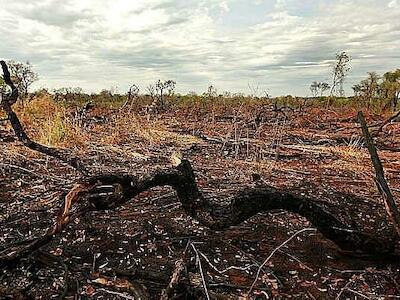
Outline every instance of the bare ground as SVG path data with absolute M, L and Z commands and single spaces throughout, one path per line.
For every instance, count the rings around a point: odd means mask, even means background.
M 178 152 L 192 162 L 200 188 L 209 197 L 222 201 L 241 188 L 266 183 L 284 190 L 315 197 L 323 204 L 330 207 L 344 220 L 351 221 L 363 230 L 386 238 L 392 234 L 381 199 L 374 184 L 372 166 L 367 152 L 358 138 L 361 133 L 355 120 L 355 112 L 334 112 L 326 110 L 310 110 L 300 116 L 290 115 L 287 119 L 274 112 L 267 112 L 262 126 L 253 125 L 245 116 L 241 119 L 232 115 L 199 113 L 163 114 L 149 132 L 148 138 L 130 129 L 117 136 L 111 120 L 90 123 L 87 129 L 89 138 L 84 148 L 68 149 L 79 156 L 92 173 L 118 173 L 143 174 L 155 169 L 169 167 L 171 154 Z M 299 216 L 282 211 L 260 214 L 238 226 L 223 232 L 212 232 L 186 215 L 171 189 L 159 188 L 143 194 L 122 207 L 113 211 L 90 213 L 72 224 L 49 244 L 12 268 L 1 270 L 0 295 L 6 299 L 50 299 L 63 297 L 67 299 L 128 299 L 140 291 L 151 299 L 159 299 L 161 291 L 167 286 L 177 261 L 190 242 L 199 251 L 205 280 L 211 297 L 221 296 L 226 299 L 237 299 L 246 295 L 259 267 L 272 251 L 299 229 L 310 227 L 307 221 Z M 263 270 L 251 296 L 255 299 L 394 299 L 400 296 L 399 261 L 378 261 L 348 255 L 318 233 L 304 233 L 289 243 L 274 255 Z M 1 126 L 0 131 L 0 249 L 18 241 L 43 235 L 62 203 L 60 194 L 69 190 L 79 177 L 75 171 L 59 162 L 29 151 L 16 141 L 8 126 Z M 388 181 L 396 198 L 400 199 L 400 152 L 383 150 L 379 153 L 383 161 Z M 196 298 L 204 298 L 204 290 L 194 250 L 189 247 L 187 273 Z M 379 147 L 400 149 L 399 125 L 395 123 L 387 126 L 377 140 Z M 369 120 L 372 124 L 384 117 L 370 116 Z M 94 111 L 91 116 L 105 114 Z M 260 180 L 254 180 L 256 174 L 260 175 Z M 217 272 L 232 267 L 228 272 Z M 147 122 L 138 117 L 137 122 Z

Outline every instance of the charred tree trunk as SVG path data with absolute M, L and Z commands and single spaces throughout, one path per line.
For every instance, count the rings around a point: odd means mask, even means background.
M 375 171 L 376 175 L 375 180 L 379 191 L 383 197 L 386 210 L 389 216 L 395 227 L 397 233 L 397 237 L 400 238 L 400 213 L 398 208 L 385 177 L 384 171 L 382 163 L 380 159 L 372 138 L 369 132 L 368 127 L 362 112 L 359 112 L 358 115 L 359 122 L 361 123 L 362 129 L 364 136 L 371 158 Z

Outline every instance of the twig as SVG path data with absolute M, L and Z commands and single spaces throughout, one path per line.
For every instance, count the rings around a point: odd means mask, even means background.
M 32 171 L 28 169 L 18 166 L 17 165 L 0 163 L 1 168 L 2 167 L 6 167 L 20 170 L 29 174 L 35 177 L 41 178 L 44 177 L 55 180 L 56 181 L 61 181 L 68 182 L 62 178 L 60 178 L 53 176 L 45 174 L 39 174 Z
M 371 298 L 359 292 L 349 288 L 346 289 L 346 290 L 361 297 L 365 299 L 371 299 Z
M 204 275 L 202 266 L 200 257 L 197 249 L 192 242 L 191 245 L 196 254 L 196 261 L 197 261 L 203 286 L 207 300 L 210 300 L 210 298 L 207 287 Z
M 175 262 L 175 269 L 171 277 L 171 279 L 166 289 L 162 291 L 162 293 L 160 299 L 163 300 L 167 300 L 172 298 L 174 292 L 176 287 L 179 283 L 181 276 L 182 272 L 185 270 L 186 266 L 186 260 L 187 250 L 191 242 L 190 237 L 181 258 Z
M 340 300 L 341 295 L 345 292 L 343 291 L 349 290 L 349 286 L 356 281 L 356 280 L 361 278 L 366 272 L 361 273 L 363 274 L 357 275 L 358 276 L 353 275 L 340 291 L 335 300 Z
M 124 293 L 116 292 L 102 288 L 98 289 L 97 290 L 97 291 L 101 291 L 106 293 L 116 295 L 125 299 L 132 300 L 138 300 L 135 297 L 128 295 Z
M 299 231 L 298 231 L 285 241 L 272 251 L 270 255 L 267 257 L 263 263 L 259 268 L 257 272 L 256 277 L 251 286 L 248 292 L 248 295 L 250 295 L 258 279 L 263 268 L 278 250 L 279 250 L 287 244 L 296 237 L 301 234 L 305 232 L 311 231 L 315 232 L 317 230 L 314 228 L 306 228 Z
M 292 259 L 299 263 L 300 267 L 304 268 L 312 272 L 314 272 L 314 270 L 313 269 L 309 267 L 305 264 L 298 258 L 291 254 L 282 250 L 279 250 L 280 253 L 282 253 L 286 255 Z
M 385 126 L 395 120 L 399 117 L 400 117 L 400 111 L 398 112 L 397 113 L 386 120 L 382 122 L 382 123 L 379 127 L 375 132 L 373 132 L 372 136 L 376 137 L 377 136 L 378 136 L 381 131 L 382 131 Z
M 217 272 L 222 275 L 227 272 L 231 270 L 236 270 L 245 271 L 253 267 L 258 265 L 254 264 L 244 267 L 230 266 L 228 268 L 221 270 L 220 270 L 214 265 L 211 262 L 204 253 L 202 253 L 199 249 L 198 252 L 206 261 L 211 267 L 213 269 Z
M 240 290 L 247 290 L 251 287 L 247 286 L 239 285 L 227 283 L 210 283 L 209 286 L 212 287 L 216 288 L 223 287 L 231 289 Z M 263 291 L 270 291 L 270 289 L 266 288 L 261 288 L 258 290 Z

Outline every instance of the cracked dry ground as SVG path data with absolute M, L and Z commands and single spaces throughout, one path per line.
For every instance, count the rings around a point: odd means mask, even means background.
M 273 250 L 296 231 L 310 226 L 306 220 L 296 215 L 282 211 L 260 214 L 241 224 L 223 232 L 212 232 L 186 215 L 171 188 L 158 188 L 145 193 L 115 211 L 93 212 L 78 219 L 40 251 L 19 262 L 14 268 L 0 270 L 0 299 L 56 299 L 62 296 L 66 299 L 133 299 L 136 290 L 140 290 L 151 299 L 158 299 L 190 240 L 202 254 L 201 261 L 209 292 L 224 299 L 239 299 L 246 294 L 256 275 L 257 269 Z M 373 180 L 373 172 L 367 150 L 354 144 L 334 143 L 339 135 L 350 138 L 361 134 L 352 114 L 338 116 L 329 112 L 319 113 L 311 112 L 290 122 L 267 122 L 257 135 L 244 129 L 237 133 L 241 125 L 224 118 L 210 120 L 182 117 L 166 114 L 161 119 L 162 128 L 153 129 L 159 135 L 157 140 L 144 141 L 142 137 L 129 132 L 115 143 L 105 142 L 115 129 L 107 123 L 87 127 L 90 137 L 84 148 L 70 150 L 78 155 L 93 173 L 124 173 L 143 174 L 158 168 L 166 168 L 171 165 L 170 158 L 172 153 L 179 152 L 193 164 L 199 186 L 207 197 L 222 201 L 243 187 L 265 183 L 296 193 L 313 196 L 322 204 L 331 207 L 344 220 L 352 219 L 359 228 L 384 237 L 390 234 L 392 229 L 388 224 L 384 207 Z M 300 235 L 275 254 L 263 270 L 251 297 L 255 299 L 396 299 L 400 294 L 399 262 L 375 261 L 342 253 L 335 245 L 317 232 Z M 60 162 L 32 152 L 16 142 L 10 129 L 4 124 L 1 128 L 0 159 L 0 249 L 4 248 L 11 243 L 43 235 L 61 205 L 60 193 L 68 191 L 79 178 L 78 174 Z M 400 152 L 380 151 L 389 183 L 396 198 L 400 200 Z M 195 253 L 189 248 L 190 261 L 187 271 L 191 286 L 198 291 L 199 298 L 204 297 L 200 274 L 195 262 Z M 399 125 L 392 124 L 378 140 L 387 145 L 399 147 Z M 226 141 L 221 143 L 195 136 L 212 137 Z M 261 180 L 253 181 L 252 173 L 261 175 Z M 264 147 L 263 160 L 259 156 L 260 144 Z M 237 267 L 223 273 L 216 272 L 233 266 Z M 236 137 L 237 144 L 225 142 Z

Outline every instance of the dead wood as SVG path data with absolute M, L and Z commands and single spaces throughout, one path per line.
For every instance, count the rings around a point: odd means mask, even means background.
M 379 126 L 378 129 L 371 133 L 371 134 L 373 137 L 377 137 L 382 131 L 385 126 L 394 121 L 400 117 L 400 111 L 395 114 L 381 123 L 382 124 L 378 124 L 375 126 L 370 126 L 367 128 L 375 127 Z
M 379 157 L 375 146 L 372 138 L 370 134 L 364 117 L 362 112 L 358 112 L 358 118 L 360 123 L 362 127 L 363 134 L 369 151 L 376 175 L 375 180 L 379 191 L 383 197 L 385 205 L 386 210 L 389 216 L 395 227 L 397 233 L 397 237 L 400 238 L 400 213 L 394 199 L 388 184 L 385 177 L 383 166 Z
M 175 262 L 175 269 L 173 273 L 172 274 L 171 279 L 166 289 L 162 292 L 160 300 L 165 300 L 172 299 L 174 294 L 175 290 L 179 283 L 182 275 L 186 267 L 186 258 L 182 258 Z
M 6 112 L 9 121 L 19 141 L 23 143 L 27 147 L 32 150 L 48 155 L 66 163 L 81 172 L 87 174 L 85 169 L 78 158 L 69 156 L 68 154 L 64 153 L 57 149 L 51 148 L 32 141 L 26 133 L 18 117 L 14 111 L 13 112 L 12 105 L 17 101 L 19 93 L 17 87 L 13 83 L 11 79 L 9 71 L 7 65 L 4 61 L 0 61 L 1 66 L 3 71 L 3 78 L 5 83 L 10 87 L 11 91 L 10 95 L 4 95 L 0 103 L 0 107 Z
M 316 200 L 302 197 L 280 191 L 270 186 L 242 190 L 230 201 L 230 205 L 223 205 L 206 200 L 199 191 L 190 162 L 185 160 L 176 168 L 157 172 L 139 177 L 127 175 L 105 175 L 89 178 L 78 184 L 64 197 L 64 205 L 53 224 L 43 237 L 10 247 L 0 252 L 0 265 L 11 265 L 21 258 L 26 256 L 45 245 L 56 235 L 60 232 L 75 218 L 92 210 L 107 210 L 114 209 L 126 203 L 143 192 L 157 186 L 170 186 L 175 190 L 184 210 L 191 216 L 202 224 L 214 230 L 223 230 L 232 226 L 237 225 L 259 213 L 279 209 L 298 214 L 306 218 L 323 235 L 345 251 L 352 252 L 361 252 L 375 257 L 390 256 L 396 256 L 394 241 L 381 241 L 377 238 L 358 231 L 341 221 L 328 209 L 318 204 Z

